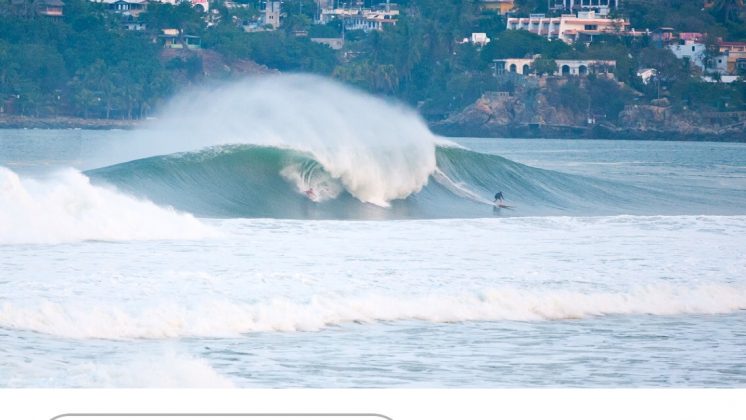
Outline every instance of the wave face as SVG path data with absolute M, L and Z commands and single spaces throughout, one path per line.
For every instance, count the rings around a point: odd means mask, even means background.
M 207 217 L 253 217 L 370 219 L 492 216 L 491 196 L 501 190 L 515 208 L 502 210 L 503 215 L 612 214 L 649 212 L 651 201 L 661 204 L 655 211 L 665 213 L 666 202 L 658 194 L 617 183 L 533 168 L 497 156 L 470 151 L 435 137 L 413 111 L 317 77 L 296 75 L 254 79 L 209 90 L 194 91 L 175 99 L 153 129 L 141 133 L 114 153 L 133 160 L 87 172 L 94 180 L 106 182 L 137 196 Z M 646 209 L 638 208 L 636 203 L 646 203 Z
M 391 201 L 384 200 L 380 206 L 360 198 L 360 191 L 376 191 L 376 196 L 387 188 L 358 182 L 351 191 L 350 184 L 330 170 L 311 153 L 268 146 L 234 145 L 208 148 L 197 152 L 182 153 L 145 158 L 88 172 L 93 179 L 106 181 L 128 192 L 205 217 L 252 217 L 366 219 L 450 217 L 481 217 L 493 214 L 490 198 L 497 189 L 502 190 L 516 208 L 502 211 L 507 215 L 570 214 L 600 214 L 620 211 L 635 212 L 634 204 L 642 196 L 649 202 L 648 192 L 619 184 L 529 167 L 494 155 L 483 154 L 451 146 L 438 146 L 436 150 L 437 164 L 423 184 L 404 198 Z

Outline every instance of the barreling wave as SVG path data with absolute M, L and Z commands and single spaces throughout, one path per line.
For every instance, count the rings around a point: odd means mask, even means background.
M 436 148 L 437 164 L 422 187 L 406 196 L 381 205 L 361 200 L 340 177 L 334 175 L 310 152 L 267 146 L 243 145 L 210 147 L 200 151 L 145 158 L 87 172 L 94 180 L 105 181 L 127 192 L 204 217 L 220 217 L 325 218 L 352 219 L 481 217 L 493 215 L 491 197 L 497 189 L 502 190 L 516 208 L 503 210 L 503 215 L 583 214 L 613 214 L 623 210 L 634 214 L 637 200 L 650 194 L 643 190 L 609 182 L 530 167 L 493 155 L 483 154 L 457 147 L 442 145 Z M 366 185 L 356 184 L 354 188 L 365 189 Z
M 681 200 L 632 186 L 533 168 L 497 156 L 466 150 L 433 135 L 418 115 L 410 109 L 362 93 L 318 77 L 293 75 L 253 79 L 214 88 L 195 91 L 174 99 L 153 129 L 140 132 L 120 150 L 113 150 L 118 158 L 126 157 L 129 161 L 87 172 L 94 180 L 107 182 L 130 193 L 201 216 L 214 217 L 257 217 L 371 219 L 492 216 L 491 196 L 501 189 L 514 208 L 501 210 L 503 215 L 620 214 L 650 214 L 651 205 L 655 213 L 680 212 Z

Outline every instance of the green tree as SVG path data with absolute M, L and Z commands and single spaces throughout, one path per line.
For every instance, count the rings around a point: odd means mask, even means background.
M 91 109 L 98 111 L 103 109 L 105 118 L 110 118 L 115 102 L 115 91 L 116 87 L 109 68 L 103 60 L 98 60 L 90 66 L 77 72 L 75 76 L 70 83 L 74 102 L 83 113 L 86 119 L 90 114 Z
M 659 80 L 665 85 L 670 86 L 678 82 L 682 82 L 687 81 L 691 77 L 688 69 L 681 60 L 679 60 L 669 49 L 645 48 L 639 53 L 639 63 L 641 67 L 648 68 L 653 68 L 657 71 Z
M 573 50 L 570 46 L 559 40 L 550 41 L 544 37 L 522 30 L 509 30 L 502 33 L 482 50 L 482 57 L 486 62 L 490 62 L 494 59 L 511 58 L 529 58 L 537 54 L 539 54 L 546 58 L 553 59 L 567 56 Z
M 533 70 L 536 74 L 541 75 L 552 75 L 558 71 L 558 67 L 556 61 L 551 59 L 545 59 L 541 58 L 543 59 L 538 59 L 534 61 L 533 66 Z
M 619 114 L 624 108 L 626 103 L 631 99 L 631 95 L 628 90 L 622 89 L 615 81 L 600 77 L 589 77 L 587 81 L 587 88 L 591 111 L 597 115 L 603 115 L 610 120 L 616 120 Z
M 175 6 L 167 3 L 152 2 L 148 4 L 147 12 L 141 14 L 140 18 L 147 26 L 150 30 L 174 29 L 178 29 L 190 34 L 201 34 L 203 26 L 202 17 L 200 12 L 188 2 L 182 2 Z
M 576 79 L 562 80 L 562 85 L 558 88 L 549 89 L 547 98 L 550 104 L 558 108 L 566 109 L 574 113 L 584 113 L 590 108 L 591 98 L 586 89 L 581 86 L 580 80 Z
M 744 10 L 745 6 L 743 0 L 714 0 L 712 7 L 712 14 L 720 21 L 726 23 L 741 22 L 741 14 Z

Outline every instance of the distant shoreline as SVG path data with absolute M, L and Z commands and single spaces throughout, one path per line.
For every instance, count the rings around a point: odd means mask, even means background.
M 741 138 L 726 134 L 697 134 L 693 133 L 631 130 L 614 130 L 601 126 L 586 128 L 547 126 L 500 126 L 496 129 L 486 130 L 482 127 L 473 127 L 432 122 L 427 124 L 435 134 L 447 137 L 498 138 L 555 139 L 657 140 L 662 141 L 703 141 L 741 143 L 746 142 L 746 135 Z M 148 124 L 149 120 L 125 120 L 66 117 L 55 117 L 43 118 L 9 115 L 0 115 L 0 129 L 75 129 L 98 130 L 127 130 L 140 128 Z
M 742 143 L 746 142 L 746 134 L 742 133 L 739 137 L 736 133 L 698 133 L 669 131 L 617 129 L 600 125 L 589 127 L 572 127 L 545 125 L 541 126 L 533 125 L 515 125 L 486 127 L 463 125 L 456 125 L 444 123 L 431 123 L 430 128 L 436 134 L 448 137 L 503 138 L 554 139 L 585 139 L 608 140 L 645 140 L 668 141 L 697 141 Z
M 75 117 L 53 117 L 43 118 L 9 115 L 0 115 L 0 129 L 81 129 L 100 130 L 123 129 L 134 129 L 142 126 L 148 121 L 144 120 L 122 120 L 81 118 Z

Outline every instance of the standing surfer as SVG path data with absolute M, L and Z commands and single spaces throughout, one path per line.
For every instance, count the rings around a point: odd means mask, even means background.
M 502 191 L 500 191 L 496 193 L 494 197 L 494 204 L 499 207 L 502 206 L 504 201 L 503 202 L 504 198 Z

